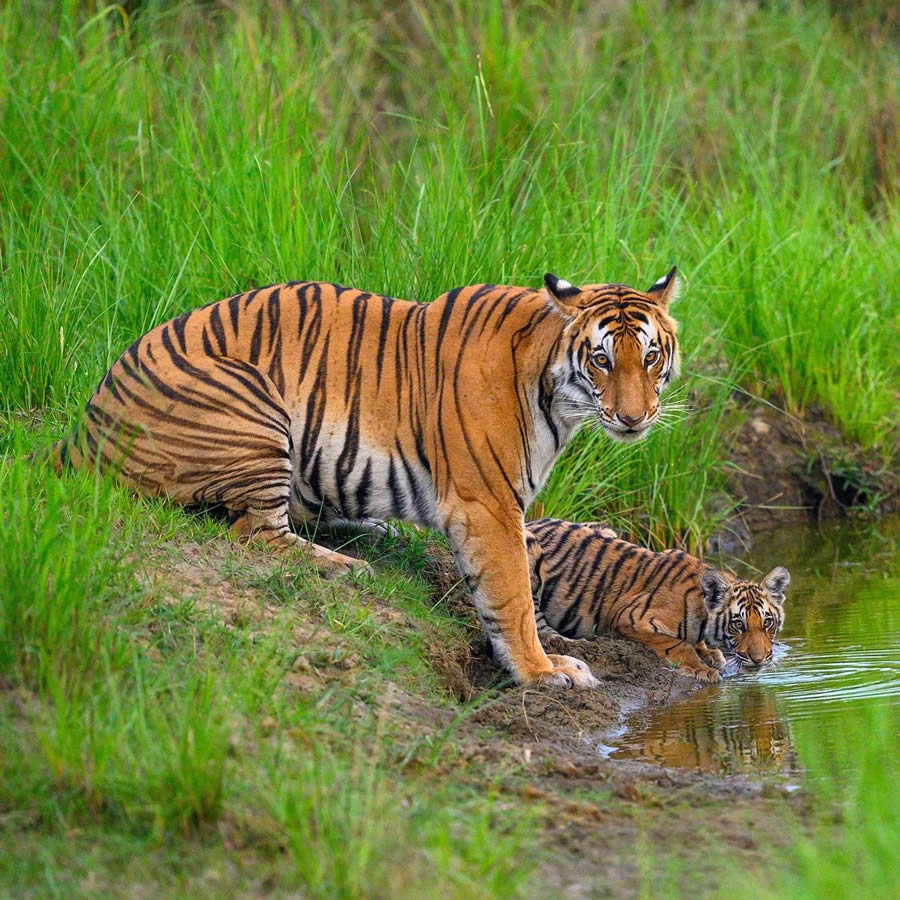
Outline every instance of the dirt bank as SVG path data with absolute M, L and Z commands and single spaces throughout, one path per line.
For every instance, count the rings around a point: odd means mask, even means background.
M 728 481 L 730 492 L 739 505 L 724 526 L 709 538 L 707 550 L 731 552 L 749 548 L 753 534 L 779 527 L 817 522 L 848 516 L 892 513 L 900 510 L 900 478 L 883 456 L 863 449 L 846 438 L 825 416 L 820 409 L 813 407 L 800 419 L 771 406 L 744 399 L 739 404 L 744 421 L 734 436 L 728 458 Z

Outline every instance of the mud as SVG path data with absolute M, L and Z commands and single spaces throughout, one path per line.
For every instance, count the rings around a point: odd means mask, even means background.
M 783 526 L 819 522 L 864 512 L 884 514 L 900 510 L 900 477 L 881 456 L 853 444 L 815 407 L 807 411 L 802 420 L 772 406 L 744 403 L 743 413 L 746 418 L 735 436 L 729 458 L 730 467 L 729 488 L 740 504 L 736 513 L 709 542 L 710 551 L 735 552 L 750 546 L 753 534 Z

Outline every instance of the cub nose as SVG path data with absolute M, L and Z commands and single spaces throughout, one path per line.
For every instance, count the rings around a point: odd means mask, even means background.
M 618 417 L 622 423 L 629 427 L 633 427 L 643 420 L 645 418 L 645 414 L 643 413 L 639 416 L 635 417 L 622 413 L 618 413 Z

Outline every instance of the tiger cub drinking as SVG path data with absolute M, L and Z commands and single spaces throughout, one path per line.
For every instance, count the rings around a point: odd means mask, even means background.
M 527 523 L 527 544 L 538 633 L 544 641 L 549 637 L 590 638 L 599 633 L 615 634 L 645 644 L 661 658 L 677 665 L 680 671 L 701 681 L 718 682 L 726 654 L 735 656 L 743 668 L 757 668 L 771 661 L 773 640 L 783 625 L 783 606 L 791 575 L 785 567 L 775 567 L 759 583 L 740 579 L 712 569 L 694 557 L 679 550 L 655 552 L 618 539 L 611 530 L 595 523 L 577 524 L 558 519 L 544 518 Z

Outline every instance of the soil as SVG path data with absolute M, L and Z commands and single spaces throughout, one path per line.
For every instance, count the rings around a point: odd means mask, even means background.
M 753 534 L 788 525 L 806 524 L 857 514 L 885 514 L 900 510 L 900 475 L 891 469 L 884 459 L 849 442 L 818 408 L 810 408 L 801 420 L 773 406 L 754 403 L 752 407 L 743 402 L 746 418 L 735 436 L 729 459 L 729 488 L 739 507 L 721 529 L 709 539 L 707 549 L 713 552 L 732 552 L 749 548 Z
M 492 792 L 505 810 L 533 814 L 543 850 L 536 875 L 545 888 L 568 897 L 632 895 L 647 884 L 647 866 L 654 854 L 677 858 L 679 887 L 690 890 L 713 885 L 717 878 L 705 871 L 711 854 L 726 854 L 741 867 L 758 866 L 790 841 L 784 820 L 804 823 L 810 801 L 803 791 L 790 792 L 776 782 L 733 776 L 728 777 L 605 758 L 603 740 L 635 709 L 670 704 L 706 687 L 664 666 L 652 652 L 632 642 L 606 637 L 553 647 L 584 659 L 602 683 L 598 691 L 513 686 L 492 660 L 470 602 L 460 587 L 448 552 L 432 546 L 426 570 L 434 596 L 445 598 L 448 615 L 467 624 L 468 641 L 452 643 L 427 635 L 429 660 L 443 687 L 443 699 L 394 682 L 381 686 L 379 698 L 395 748 L 426 746 L 449 732 L 451 748 L 438 762 L 421 768 L 421 776 Z M 288 627 L 304 651 L 280 685 L 288 696 L 324 693 L 332 685 L 350 686 L 368 676 L 365 662 L 308 612 L 285 616 L 286 606 L 270 603 L 246 574 L 263 573 L 272 566 L 265 552 L 217 541 L 172 545 L 142 568 L 159 580 L 157 596 L 174 604 L 187 598 L 228 626 L 251 622 L 261 630 Z M 364 597 L 377 617 L 394 626 L 421 632 L 421 627 L 374 597 Z M 759 842 L 747 830 L 748 819 L 765 839 Z M 244 574 L 235 578 L 235 553 Z M 406 767 L 416 770 L 413 753 Z M 239 728 L 233 741 L 242 742 Z

